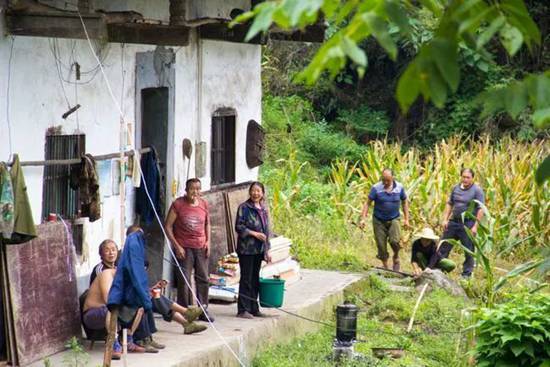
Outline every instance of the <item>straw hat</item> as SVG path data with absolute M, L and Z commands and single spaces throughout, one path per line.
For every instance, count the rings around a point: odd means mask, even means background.
M 427 227 L 425 228 L 424 228 L 418 233 L 417 233 L 415 237 L 418 239 L 423 238 L 436 241 L 440 239 L 439 238 L 434 232 L 431 228 Z

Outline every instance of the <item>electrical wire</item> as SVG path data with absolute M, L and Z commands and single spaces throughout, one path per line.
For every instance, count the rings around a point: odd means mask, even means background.
M 65 101 L 66 101 L 67 107 L 69 109 L 71 108 L 70 103 L 68 99 L 64 85 L 63 76 L 62 78 L 61 72 L 60 65 L 57 59 L 55 57 L 54 59 L 56 66 L 56 70 L 60 84 Z
M 124 101 L 124 96 L 125 78 L 126 72 L 124 68 L 125 64 L 125 45 L 123 42 L 121 45 L 121 89 L 120 104 L 124 115 L 124 106 L 123 99 Z
M 172 248 L 168 245 L 168 249 L 174 261 L 169 260 L 163 257 L 164 260 L 169 262 L 179 270 L 188 288 L 211 326 L 216 333 L 239 363 L 240 365 L 244 367 L 245 365 L 233 349 L 229 345 L 214 325 L 205 308 L 198 298 L 194 290 L 182 269 Z M 121 106 L 115 98 L 108 79 L 101 63 L 93 48 L 84 22 L 79 11 L 78 14 L 91 50 L 98 63 L 100 70 L 103 75 L 106 84 L 112 99 L 120 114 L 120 119 L 125 120 Z M 156 219 L 160 227 L 165 239 L 165 241 L 170 242 L 158 213 L 155 207 L 154 202 L 151 197 L 147 186 L 145 182 L 145 177 L 141 166 L 139 166 L 140 174 L 145 192 L 153 210 Z M 279 307 L 275 307 L 277 310 L 307 321 L 329 327 L 335 327 L 335 325 L 327 322 L 312 319 L 287 310 L 285 310 Z M 370 332 L 380 333 L 397 336 L 401 336 L 402 334 L 393 333 L 376 329 L 378 330 L 370 330 Z M 238 292 L 231 291 L 235 294 Z
M 324 326 L 334 328 L 338 327 L 333 323 L 327 321 L 319 320 L 312 319 L 294 312 L 289 311 L 284 309 L 280 307 L 275 306 L 264 301 L 262 303 L 277 311 L 314 323 Z M 404 334 L 400 333 L 390 332 L 378 329 L 358 329 L 357 332 L 368 333 L 380 333 L 388 335 L 397 336 L 401 336 Z M 232 289 L 228 287 L 224 287 L 224 290 L 249 300 L 257 302 L 258 300 L 248 296 L 241 294 Z M 465 330 L 460 331 L 437 331 L 437 333 L 442 334 L 459 334 L 464 332 Z M 177 267 L 178 265 L 168 258 L 164 257 L 163 256 L 163 260 L 172 266 Z M 199 280 L 209 282 L 209 280 L 199 276 L 195 275 L 195 278 Z M 350 331 L 350 330 L 342 328 L 338 328 L 342 331 Z
M 220 339 L 242 367 L 246 366 L 236 353 L 231 347 L 215 326 L 209 316 L 203 304 L 201 303 L 182 269 L 178 263 L 178 268 L 181 274 L 197 303 L 203 312 L 210 325 Z M 121 121 L 124 121 L 124 116 L 120 105 L 115 97 L 108 78 L 99 59 L 92 46 L 88 32 L 81 14 L 78 12 L 79 17 L 89 46 L 94 57 L 97 61 L 112 100 L 119 112 Z M 143 185 L 148 199 L 153 209 L 156 218 L 160 226 L 166 241 L 169 241 L 168 237 L 166 233 L 152 199 L 145 181 L 145 177 L 141 165 L 138 164 Z M 167 246 L 173 258 L 177 259 L 171 247 Z
M 65 78 L 61 71 L 61 77 L 64 82 L 68 84 L 74 84 L 83 85 L 90 84 L 95 78 L 100 71 L 99 64 L 98 64 L 89 70 L 83 70 L 79 73 L 82 75 L 87 75 L 92 74 L 89 78 L 83 81 L 74 81 L 70 80 L 70 75 L 74 66 L 74 62 L 77 59 L 74 57 L 76 46 L 76 41 L 73 41 L 73 45 L 71 51 L 72 63 L 70 58 L 68 66 L 63 60 L 60 55 L 60 47 L 57 39 L 50 39 L 49 44 L 49 48 L 52 55 L 57 62 L 59 70 L 64 69 L 69 73 L 69 77 Z M 106 64 L 105 62 L 108 57 L 111 47 L 108 45 L 102 49 L 106 51 L 104 51 L 99 47 L 97 47 L 103 55 L 100 61 L 101 64 Z
M 10 117 L 10 93 L 11 71 L 11 65 L 15 40 L 15 37 L 11 36 L 12 41 L 10 49 L 10 55 L 8 61 L 7 85 L 6 90 L 6 121 L 8 129 L 8 136 L 9 146 L 10 158 L 13 153 L 12 138 L 11 124 Z
M 207 312 L 206 309 L 199 299 L 180 265 L 174 252 L 171 246 L 167 246 L 170 253 L 177 264 L 177 268 L 181 274 L 188 288 L 192 294 L 194 299 L 202 310 L 204 315 L 215 332 L 218 336 L 233 355 L 242 367 L 246 366 L 241 360 L 234 350 L 231 348 L 225 339 L 217 329 L 214 325 Z M 152 199 L 145 181 L 145 177 L 140 165 L 139 167 L 142 183 L 156 218 L 164 236 L 165 240 L 169 242 L 169 239 L 166 233 Z

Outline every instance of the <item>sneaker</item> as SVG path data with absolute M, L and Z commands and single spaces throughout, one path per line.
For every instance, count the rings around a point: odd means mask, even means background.
M 116 338 L 113 344 L 113 349 L 111 357 L 112 360 L 120 360 L 122 355 L 122 347 L 118 340 Z
M 201 316 L 203 312 L 201 308 L 199 307 L 190 307 L 185 311 L 183 315 L 185 319 L 189 322 L 193 322 L 194 321 Z
M 253 315 L 246 311 L 245 311 L 241 313 L 238 313 L 237 316 L 238 318 L 249 319 L 253 319 L 254 317 Z
M 136 344 L 141 347 L 145 349 L 145 353 L 157 353 L 159 352 L 158 349 L 154 348 L 151 344 L 150 340 L 147 337 L 147 339 L 136 341 Z
M 255 313 L 252 313 L 253 318 L 254 317 L 261 318 L 269 317 L 266 314 L 259 311 Z
M 128 354 L 129 353 L 145 353 L 146 351 L 146 349 L 145 348 L 138 345 L 133 342 L 128 342 L 127 347 Z
M 185 335 L 201 332 L 207 329 L 208 328 L 204 325 L 200 325 L 192 322 L 184 326 L 184 334 L 187 334 Z
M 166 346 L 163 344 L 156 342 L 151 336 L 150 338 L 150 345 L 157 349 L 164 349 Z
M 215 319 L 214 318 L 206 309 L 199 317 L 198 319 L 202 321 L 209 322 L 214 322 Z M 206 317 L 207 315 L 208 317 L 208 318 Z

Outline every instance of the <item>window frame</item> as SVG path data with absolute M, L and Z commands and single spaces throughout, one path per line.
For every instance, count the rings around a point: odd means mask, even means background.
M 212 114 L 211 123 L 211 145 L 210 149 L 211 161 L 211 186 L 218 187 L 222 185 L 230 185 L 236 183 L 236 143 L 237 115 L 234 109 L 228 108 L 218 109 L 218 110 Z

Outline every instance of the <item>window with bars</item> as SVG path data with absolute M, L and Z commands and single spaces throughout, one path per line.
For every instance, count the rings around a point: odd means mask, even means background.
M 77 217 L 79 206 L 78 190 L 73 190 L 70 186 L 70 177 L 71 165 L 46 165 L 44 168 L 43 191 L 42 210 L 42 218 L 46 218 L 51 213 L 57 214 L 70 219 Z M 80 158 L 85 152 L 85 134 L 76 134 L 74 135 L 47 135 L 45 146 L 45 160 L 56 160 Z
M 211 156 L 211 185 L 217 185 L 235 182 L 235 133 L 236 117 L 233 110 L 227 109 L 228 110 L 217 111 L 212 118 L 212 133 Z

